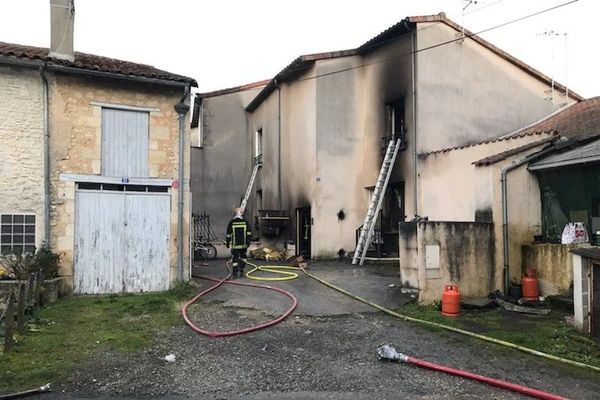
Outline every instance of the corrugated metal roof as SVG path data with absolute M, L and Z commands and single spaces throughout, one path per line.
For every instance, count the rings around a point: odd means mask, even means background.
M 552 155 L 537 161 L 529 165 L 528 169 L 532 171 L 536 171 L 568 166 L 590 163 L 595 162 L 600 162 L 600 138 L 590 143 L 562 153 Z

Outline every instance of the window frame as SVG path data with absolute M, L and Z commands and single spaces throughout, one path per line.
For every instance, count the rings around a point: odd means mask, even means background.
M 21 254 L 30 254 L 34 252 L 36 247 L 37 223 L 37 216 L 35 213 L 27 212 L 0 212 L 0 254 L 4 255 L 9 254 L 19 254 L 15 252 L 15 247 L 21 247 Z M 22 236 L 22 243 L 15 243 L 15 236 Z M 23 216 L 23 222 L 15 222 L 15 216 Z M 14 226 L 18 226 L 22 228 L 22 232 L 15 232 Z M 10 216 L 11 221 L 9 222 L 4 221 L 6 216 Z M 10 252 L 5 252 L 5 246 L 10 246 Z M 10 243 L 5 242 L 6 236 L 10 236 Z M 10 232 L 5 232 L 7 226 L 11 227 Z M 28 232 L 28 227 L 32 227 L 33 231 Z M 29 222 L 27 217 L 33 217 L 33 221 L 29 220 Z

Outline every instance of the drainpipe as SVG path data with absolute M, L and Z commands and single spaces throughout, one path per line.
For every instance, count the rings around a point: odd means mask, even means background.
M 503 169 L 501 175 L 502 208 L 503 245 L 503 256 L 504 292 L 507 293 L 509 282 L 509 250 L 508 213 L 507 174 L 511 171 L 516 169 L 523 165 L 534 161 L 551 152 L 556 150 L 559 146 L 555 145 L 551 145 L 551 146 L 537 153 L 532 154 L 517 162 Z
M 412 58 L 411 85 L 413 106 L 412 108 L 413 130 L 412 128 L 413 138 L 413 190 L 414 215 L 416 219 L 419 211 L 418 208 L 418 195 L 417 191 L 418 179 L 418 168 L 417 145 L 417 120 L 416 103 L 417 99 L 416 82 L 416 30 L 410 28 L 412 31 L 412 50 L 411 48 Z
M 178 210 L 177 225 L 177 282 L 183 282 L 183 222 L 184 192 L 183 188 L 184 184 L 184 154 L 185 132 L 185 116 L 189 110 L 190 106 L 185 103 L 189 94 L 189 86 L 186 86 L 184 93 L 179 103 L 174 106 L 175 109 L 179 116 L 179 149 L 178 172 L 178 178 L 179 182 L 178 191 L 178 199 L 177 210 Z
M 49 96 L 48 81 L 42 67 L 39 67 L 39 73 L 42 81 L 43 91 L 43 163 L 44 207 L 44 247 L 50 247 L 50 172 L 49 127 Z
M 281 90 L 279 82 L 275 81 L 276 86 L 277 84 L 278 96 L 278 165 L 277 179 L 278 181 L 278 209 L 281 210 L 282 208 L 282 203 L 281 180 Z

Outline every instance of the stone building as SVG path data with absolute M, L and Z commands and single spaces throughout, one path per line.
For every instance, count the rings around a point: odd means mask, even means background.
M 189 277 L 189 164 L 190 130 L 184 122 L 188 110 L 190 86 L 198 86 L 193 79 L 163 71 L 150 66 L 72 51 L 74 13 L 71 1 L 65 0 L 51 9 L 52 27 L 66 32 L 57 39 L 53 33 L 50 49 L 4 43 L 0 43 L 0 167 L 1 225 L 0 248 L 2 252 L 29 251 L 46 243 L 61 255 L 60 273 L 69 287 L 77 293 L 103 293 L 165 290 L 175 281 Z

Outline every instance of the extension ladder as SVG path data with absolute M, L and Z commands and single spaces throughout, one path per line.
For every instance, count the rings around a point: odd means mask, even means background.
M 244 212 L 255 181 L 258 171 L 258 169 L 262 166 L 262 162 L 260 158 L 256 157 L 253 169 L 250 180 L 248 185 L 243 199 L 240 206 L 243 215 Z
M 379 174 L 370 202 L 366 217 L 363 224 L 353 258 L 352 263 L 354 265 L 358 264 L 362 266 L 364 262 L 369 246 L 371 242 L 374 228 L 377 218 L 383 202 L 384 197 L 393 168 L 394 164 L 400 145 L 400 139 L 395 141 L 391 139 L 387 148 Z

